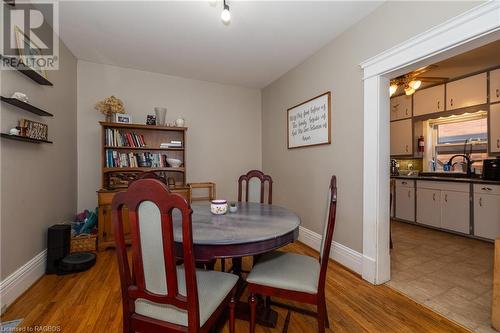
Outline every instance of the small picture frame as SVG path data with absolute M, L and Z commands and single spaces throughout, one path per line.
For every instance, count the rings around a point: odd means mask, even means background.
M 129 114 L 125 114 L 117 113 L 115 115 L 115 122 L 118 123 L 130 124 L 132 123 L 132 119 L 130 115 Z
M 147 115 L 146 125 L 156 125 L 156 115 Z

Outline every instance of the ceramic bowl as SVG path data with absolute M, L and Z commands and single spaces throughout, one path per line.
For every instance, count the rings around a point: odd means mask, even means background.
M 228 209 L 228 205 L 226 200 L 212 200 L 211 203 L 211 213 L 217 215 L 221 215 L 226 214 Z
M 172 167 L 176 168 L 181 166 L 182 165 L 182 161 L 178 159 L 171 158 L 167 158 L 167 163 Z

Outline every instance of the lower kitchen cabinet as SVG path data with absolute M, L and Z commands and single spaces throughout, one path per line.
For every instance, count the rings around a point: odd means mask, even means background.
M 466 234 L 470 234 L 470 185 L 461 183 L 445 182 L 417 181 L 417 222 L 422 224 L 449 230 Z
M 416 222 L 419 223 L 435 227 L 441 227 L 441 190 L 422 188 L 417 188 L 417 201 Z
M 441 194 L 441 228 L 447 229 L 462 233 L 469 234 L 470 230 L 470 192 L 468 184 L 465 190 L 468 192 L 442 191 Z
M 474 235 L 477 236 L 493 240 L 500 235 L 500 186 L 488 185 L 482 185 L 474 184 Z
M 415 220 L 415 195 L 414 182 L 410 180 L 406 181 L 402 180 L 397 180 L 395 188 L 395 217 L 398 219 L 414 222 Z

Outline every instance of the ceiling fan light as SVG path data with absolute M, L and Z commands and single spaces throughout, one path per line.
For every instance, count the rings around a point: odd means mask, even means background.
M 409 86 L 415 90 L 416 90 L 420 87 L 422 82 L 419 80 L 413 80 L 409 82 Z
M 398 89 L 398 85 L 396 84 L 391 84 L 389 88 L 390 96 L 392 96 L 397 90 Z
M 415 89 L 408 85 L 409 86 L 406 86 L 404 90 L 406 95 L 408 95 L 408 96 L 413 94 L 414 92 L 415 94 Z
M 230 23 L 231 19 L 231 14 L 229 10 L 229 6 L 228 5 L 224 3 L 224 9 L 221 14 L 221 19 L 224 24 L 227 25 Z

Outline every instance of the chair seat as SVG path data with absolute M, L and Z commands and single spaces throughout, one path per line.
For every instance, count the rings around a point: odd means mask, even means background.
M 219 306 L 236 284 L 238 280 L 238 276 L 227 273 L 212 271 L 197 270 L 196 273 L 198 289 L 198 293 L 200 320 L 200 328 L 209 319 L 212 314 Z M 140 298 L 135 301 L 135 313 L 148 317 L 175 324 L 184 326 L 188 326 L 188 322 L 187 311 L 178 308 L 171 305 L 154 303 Z M 186 296 L 186 290 L 184 266 L 177 266 L 177 275 L 179 294 Z
M 315 295 L 318 291 L 318 286 L 320 270 L 320 265 L 318 259 L 312 257 L 293 253 L 276 251 L 262 255 L 254 266 L 247 278 L 247 282 L 250 283 L 287 290 L 303 292 Z

